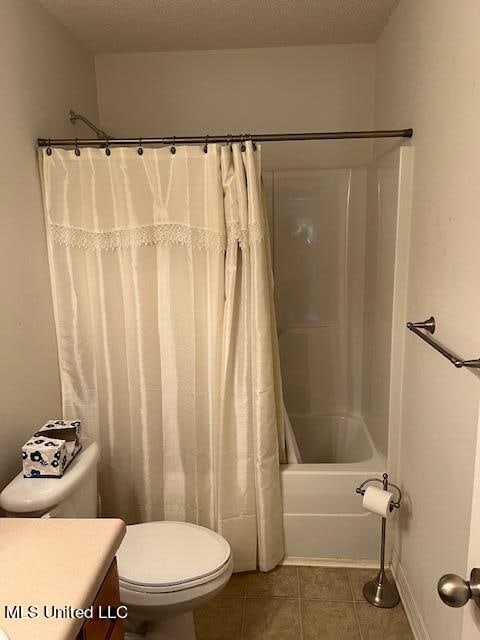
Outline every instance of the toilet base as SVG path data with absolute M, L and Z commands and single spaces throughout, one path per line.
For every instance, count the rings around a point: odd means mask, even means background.
M 196 636 L 194 624 L 193 611 L 189 611 L 161 620 L 157 620 L 150 623 L 145 640 L 196 640 Z
M 128 589 L 120 578 L 120 597 L 122 604 L 128 608 L 128 616 L 126 622 L 127 635 L 126 640 L 130 640 L 129 633 L 132 640 L 196 640 L 193 611 L 211 601 L 226 585 L 231 576 L 233 567 L 233 559 L 230 555 L 228 562 L 224 565 L 206 582 L 175 591 L 153 592 Z

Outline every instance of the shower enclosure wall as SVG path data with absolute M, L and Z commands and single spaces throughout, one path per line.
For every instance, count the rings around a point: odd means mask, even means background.
M 401 315 L 404 304 L 402 282 L 404 268 L 398 261 L 404 250 L 407 200 L 409 196 L 409 175 L 410 149 L 403 146 L 367 167 L 265 172 L 264 179 L 270 222 L 275 283 L 275 296 L 285 403 L 302 458 L 301 464 L 285 464 L 282 470 L 286 556 L 356 560 L 375 560 L 378 554 L 379 518 L 364 511 L 355 489 L 364 479 L 392 469 L 393 455 L 388 463 L 389 443 L 394 441 L 395 431 L 392 413 L 396 389 L 391 380 L 392 358 L 401 359 L 401 331 L 396 332 L 392 323 L 394 306 Z M 398 234 L 400 211 L 404 219 Z

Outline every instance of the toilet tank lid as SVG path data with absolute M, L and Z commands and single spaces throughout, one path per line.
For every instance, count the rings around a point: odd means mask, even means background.
M 24 478 L 22 471 L 6 486 L 0 494 L 0 507 L 9 513 L 27 513 L 41 511 L 46 511 L 57 505 L 70 495 L 76 489 L 86 476 L 94 470 L 99 456 L 99 448 L 96 442 L 91 442 L 87 447 L 86 445 L 69 466 L 62 478 Z

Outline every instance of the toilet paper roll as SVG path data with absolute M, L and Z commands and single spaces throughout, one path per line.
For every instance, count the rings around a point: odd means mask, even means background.
M 366 510 L 383 517 L 387 518 L 391 515 L 390 504 L 394 495 L 390 492 L 373 486 L 367 486 L 363 499 L 363 506 Z

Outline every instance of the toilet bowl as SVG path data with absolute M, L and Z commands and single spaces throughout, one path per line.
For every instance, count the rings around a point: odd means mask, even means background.
M 233 562 L 229 544 L 222 536 L 204 527 L 184 522 L 161 521 L 128 526 L 126 535 L 117 553 L 121 601 L 128 609 L 129 622 L 142 623 L 142 632 L 146 626 L 145 640 L 195 640 L 193 609 L 208 601 L 226 585 L 232 573 Z M 99 452 L 97 443 L 90 443 L 75 459 L 62 478 L 24 478 L 20 472 L 0 494 L 0 505 L 9 517 L 65 517 L 69 518 L 96 517 L 97 501 L 97 463 Z
M 208 601 L 226 585 L 232 573 L 233 562 L 230 547 L 222 536 L 204 527 L 182 522 L 160 521 L 128 526 L 126 535 L 117 554 L 121 602 L 127 606 L 130 622 L 148 621 L 147 640 L 195 640 L 193 609 Z

